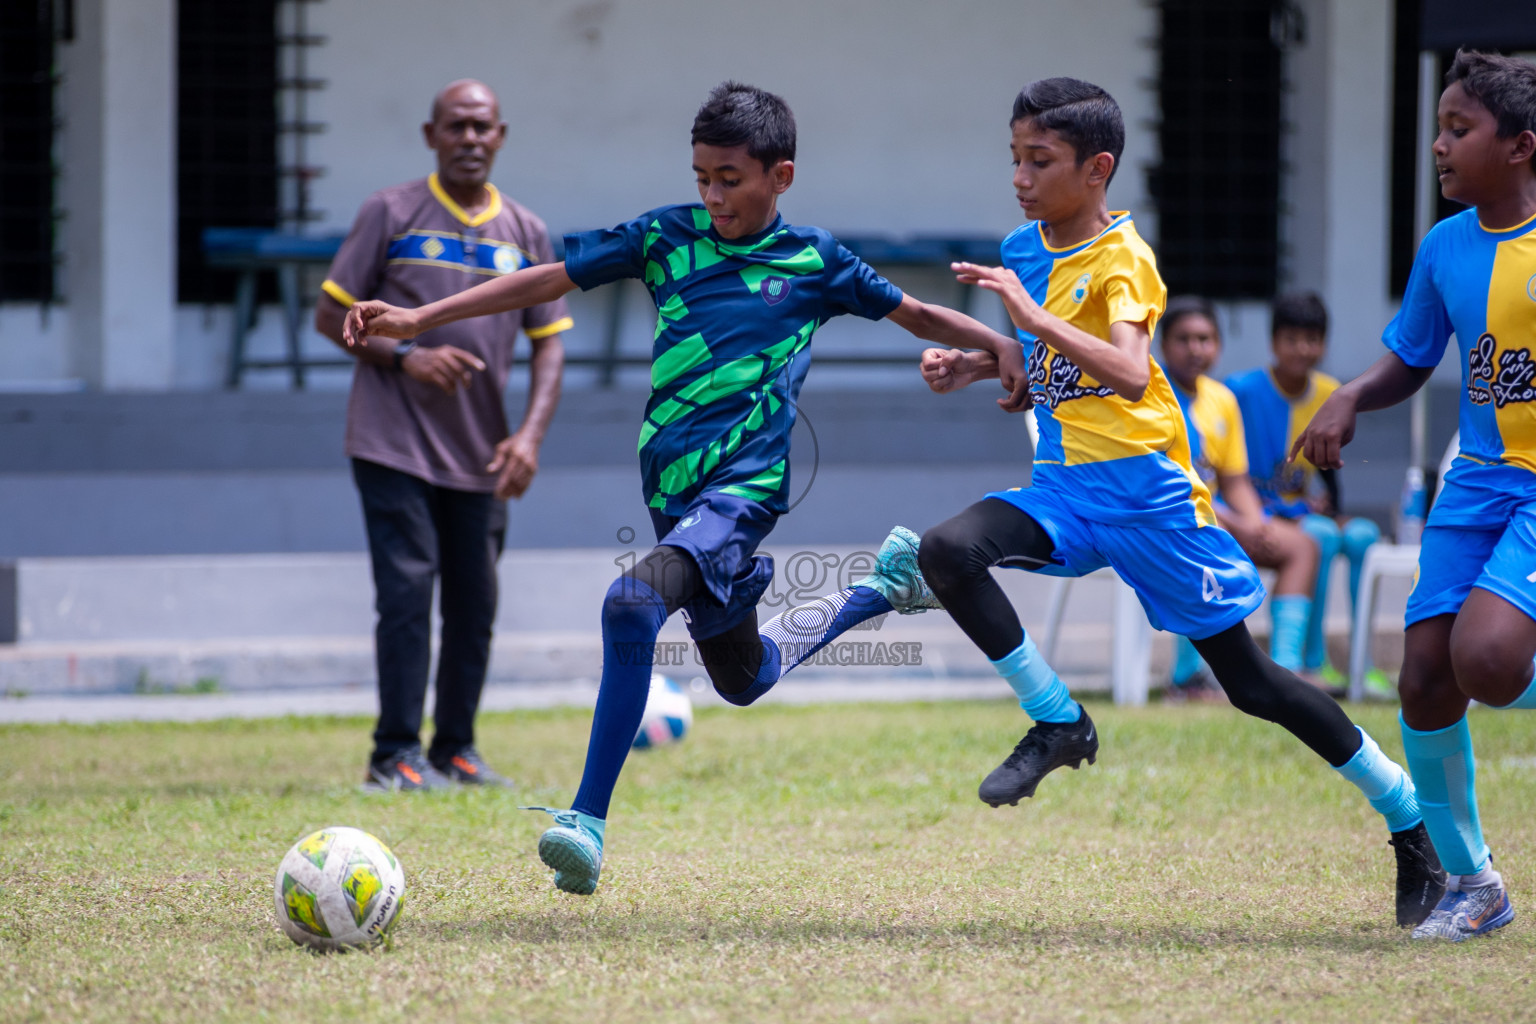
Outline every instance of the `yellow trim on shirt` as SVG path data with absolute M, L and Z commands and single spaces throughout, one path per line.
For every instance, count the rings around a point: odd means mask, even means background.
M 570 329 L 575 325 L 572 318 L 567 316 L 549 324 L 525 329 L 526 335 L 532 340 L 539 340 Z
M 1492 234 L 1502 234 L 1516 232 L 1532 224 L 1536 219 L 1536 215 L 1533 216 L 1512 227 L 1500 229 L 1489 228 L 1482 224 L 1480 218 L 1478 221 L 1479 228 L 1485 232 Z
M 1112 218 L 1112 222 L 1101 231 L 1089 239 L 1059 248 L 1051 246 L 1046 240 L 1044 232 L 1044 223 L 1037 220 L 1036 224 L 1041 245 L 1047 252 L 1058 253 L 1067 252 L 1090 244 L 1104 235 L 1122 218 L 1129 216 L 1129 211 L 1110 211 L 1109 214 Z
M 470 227 L 476 227 L 493 219 L 502 212 L 502 201 L 498 190 L 488 181 L 484 187 L 489 191 L 490 200 L 485 210 L 472 216 L 451 198 L 441 186 L 437 173 L 433 172 L 428 179 L 429 189 L 442 206 L 461 222 Z
M 322 291 L 342 305 L 350 308 L 358 301 L 346 290 L 331 279 L 326 279 L 321 286 Z

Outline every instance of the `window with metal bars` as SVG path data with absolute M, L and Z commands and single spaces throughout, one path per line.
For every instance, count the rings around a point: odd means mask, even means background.
M 53 0 L 10 0 L 0 4 L 0 301 L 52 302 L 56 297 L 55 268 L 58 259 L 55 246 L 57 214 L 55 203 L 56 169 L 53 154 L 55 127 L 55 36 Z
M 1159 213 L 1158 264 L 1170 290 L 1223 298 L 1268 298 L 1274 294 L 1278 275 L 1281 144 L 1282 53 L 1276 29 L 1289 8 L 1276 0 L 1161 0 L 1159 78 L 1161 162 L 1148 173 L 1149 192 Z
M 178 0 L 178 298 L 185 302 L 228 302 L 235 292 L 234 272 L 208 267 L 203 257 L 202 234 L 208 226 L 275 227 L 279 224 L 278 101 L 278 59 L 277 0 Z

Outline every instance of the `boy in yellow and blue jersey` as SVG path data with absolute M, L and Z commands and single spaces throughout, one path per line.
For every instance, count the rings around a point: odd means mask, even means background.
M 1342 687 L 1344 677 L 1328 663 L 1324 629 L 1331 570 L 1335 558 L 1342 552 L 1349 564 L 1349 598 L 1354 600 L 1366 551 L 1380 538 L 1380 529 L 1369 519 L 1340 517 L 1337 475 L 1331 471 L 1320 473 L 1305 459 L 1290 460 L 1290 452 L 1295 441 L 1327 398 L 1340 386 L 1338 380 L 1316 369 L 1325 353 L 1328 316 L 1323 300 L 1313 292 L 1278 295 L 1272 306 L 1271 332 L 1272 366 L 1235 374 L 1225 382 L 1236 396 L 1243 415 L 1251 475 L 1267 515 L 1282 529 L 1305 531 L 1318 548 L 1319 556 L 1307 622 L 1302 668 L 1328 686 Z M 1372 672 L 1372 693 L 1384 697 L 1394 697 L 1390 682 L 1378 672 Z
M 1265 596 L 1255 568 L 1230 535 L 1217 527 L 1208 491 L 1194 468 L 1185 418 L 1167 378 L 1152 360 L 1149 345 L 1167 296 L 1152 253 L 1125 212 L 1109 212 L 1105 193 L 1125 143 L 1119 106 L 1103 89 L 1078 79 L 1054 78 L 1029 84 L 1016 98 L 1010 121 L 1016 198 L 1030 221 L 1003 240 L 1003 267 L 954 264 L 958 279 L 1001 295 L 1028 361 L 1027 379 L 1012 385 L 1005 409 L 1033 407 L 1040 435 L 1031 486 L 997 491 L 923 534 L 918 557 L 923 578 L 950 615 L 991 661 L 1035 723 L 1007 759 L 982 782 L 977 795 L 993 807 L 1032 796 L 1041 780 L 1055 768 L 1094 763 L 1099 745 L 1095 724 L 1035 647 L 990 571 L 996 565 L 1059 576 L 1080 576 L 1110 565 L 1133 587 L 1154 626 L 1190 636 L 1237 708 L 1287 728 L 1357 786 L 1385 818 L 1398 853 L 1398 923 L 1417 924 L 1439 898 L 1438 872 L 1408 776 L 1331 699 L 1261 654 L 1243 623 Z M 923 376 L 940 393 L 1007 373 L 994 354 L 932 349 L 923 354 Z
M 1268 519 L 1251 480 L 1241 411 L 1234 393 L 1208 374 L 1220 358 L 1222 342 L 1215 311 L 1208 301 L 1193 295 L 1172 298 L 1161 322 L 1162 364 L 1187 419 L 1195 469 L 1213 495 L 1218 523 L 1230 532 L 1256 565 L 1278 570 L 1271 605 L 1272 625 L 1270 655 L 1282 667 L 1299 672 L 1318 555 L 1316 545 L 1300 531 Z M 1209 685 L 1209 672 L 1188 638 L 1175 635 L 1170 694 L 1171 698 L 1204 696 Z
M 1470 699 L 1495 708 L 1536 710 L 1536 570 L 1536 271 L 1536 66 L 1519 59 L 1459 50 L 1446 77 L 1433 153 L 1443 195 L 1472 207 L 1435 225 L 1420 244 L 1401 309 L 1382 336 L 1389 353 L 1327 401 L 1295 447 L 1320 468 L 1341 466 L 1340 449 L 1353 438 L 1357 412 L 1384 408 L 1407 398 L 1428 380 L 1455 333 L 1462 370 L 1460 453 L 1445 477 L 1424 529 L 1419 567 L 1406 612 L 1405 660 L 1399 684 L 1404 748 L 1433 843 L 1450 876 L 1444 900 L 1413 934 L 1415 939 L 1460 941 L 1498 929 L 1513 920 L 1514 909 L 1482 833 L 1476 796 L 1473 746 L 1466 715 Z
M 780 649 L 759 631 L 756 606 L 772 577 L 772 561 L 756 549 L 788 509 L 790 440 L 813 335 L 825 322 L 844 313 L 892 321 L 920 338 L 993 350 L 1013 375 L 1022 376 L 1022 359 L 1012 342 L 963 314 L 920 302 L 891 284 L 820 228 L 787 224 L 777 211 L 777 200 L 793 183 L 796 130 L 793 114 L 780 96 L 728 81 L 713 91 L 693 120 L 692 155 L 700 203 L 663 206 L 613 228 L 566 235 L 566 259 L 519 271 L 411 311 L 372 301 L 351 306 L 345 332 L 350 345 L 369 336 L 407 337 L 444 323 L 526 307 L 627 277 L 642 280 L 657 309 L 649 396 L 638 445 L 643 490 L 658 545 L 612 583 L 602 603 L 603 667 L 582 781 L 570 809 L 552 810 L 557 824 L 542 834 L 538 848 L 559 889 L 587 896 L 598 886 L 610 799 L 644 712 L 658 633 L 668 616 L 681 610 L 711 680 L 727 702 L 748 705 L 769 689 L 780 676 Z M 883 547 L 874 572 L 853 589 L 852 607 L 871 615 L 920 610 L 932 601 L 916 579 L 916 537 L 899 528 Z

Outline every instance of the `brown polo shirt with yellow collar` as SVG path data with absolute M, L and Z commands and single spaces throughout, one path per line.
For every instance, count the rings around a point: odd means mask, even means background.
M 347 416 L 345 449 L 347 456 L 375 462 L 450 489 L 493 492 L 496 478 L 486 471 L 496 444 L 510 434 L 503 400 L 519 331 L 539 340 L 569 329 L 572 323 L 564 298 L 522 310 L 458 321 L 422 334 L 417 340 L 422 347 L 451 345 L 478 356 L 488 368 L 451 396 L 400 371 L 359 361 L 355 368 Z M 553 253 L 543 221 L 487 184 L 491 200 L 483 212 L 470 216 L 440 187 L 435 174 L 427 178 L 380 190 L 366 199 L 332 264 L 322 290 L 346 307 L 361 299 L 376 299 L 404 307 L 417 307 L 529 265 L 553 262 Z

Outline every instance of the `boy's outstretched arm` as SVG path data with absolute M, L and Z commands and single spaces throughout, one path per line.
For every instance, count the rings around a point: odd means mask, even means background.
M 992 357 L 991 377 L 998 377 L 1009 394 L 1006 398 L 998 400 L 1000 406 L 1011 411 L 1028 406 L 1028 377 L 1023 359 L 1022 348 L 1017 340 L 995 332 L 969 316 L 945 307 L 922 302 L 904 294 L 901 304 L 887 318 L 922 340 L 939 342 L 960 349 L 978 349 Z M 982 377 L 972 377 L 968 382 Z
M 405 339 L 453 321 L 525 308 L 558 299 L 577 287 L 566 272 L 564 262 L 533 266 L 495 279 L 416 309 L 405 309 L 375 300 L 358 301 L 349 310 L 342 329 L 347 346 L 366 345 L 368 335 Z
M 1000 375 L 996 357 L 989 351 L 931 348 L 921 353 L 920 368 L 924 380 L 935 393 L 943 394 L 962 389 L 977 381 L 998 379 Z M 997 402 L 1007 412 L 1028 411 L 1032 406 L 1032 397 L 1026 387 L 1019 394 L 1011 393 Z
M 960 282 L 975 285 L 1000 294 L 1013 322 L 1022 330 L 1034 335 L 1065 356 L 1095 380 L 1129 401 L 1140 401 L 1150 382 L 1150 334 L 1145 323 L 1115 322 L 1110 325 L 1108 343 L 1047 312 L 1029 296 L 1014 272 L 1010 269 L 957 262 L 951 265 Z
M 1328 398 L 1293 444 L 1290 455 L 1293 460 L 1300 452 L 1319 470 L 1342 468 L 1341 449 L 1353 439 L 1357 413 L 1382 409 L 1398 403 L 1416 393 L 1433 373 L 1433 367 L 1416 367 L 1406 364 L 1397 354 L 1389 352 L 1358 377 L 1339 388 Z

